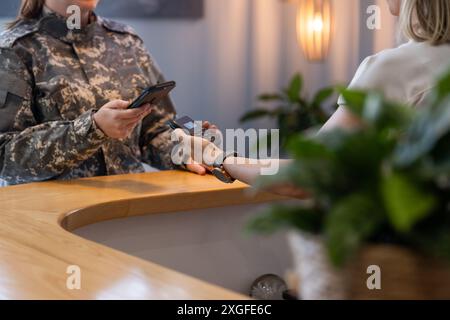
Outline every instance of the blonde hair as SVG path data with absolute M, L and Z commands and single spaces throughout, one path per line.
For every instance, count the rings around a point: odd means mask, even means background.
M 406 37 L 419 42 L 428 42 L 433 45 L 439 45 L 450 42 L 450 0 L 402 0 L 400 16 L 400 27 Z

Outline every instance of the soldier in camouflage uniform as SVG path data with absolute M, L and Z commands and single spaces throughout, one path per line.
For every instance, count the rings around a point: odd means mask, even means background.
M 142 89 L 164 80 L 161 73 L 147 52 L 142 41 L 130 27 L 93 15 L 91 23 L 80 30 L 68 30 L 64 18 L 45 8 L 39 18 L 20 22 L 0 35 L 0 177 L 10 185 L 37 181 L 144 172 L 142 161 L 161 169 L 174 169 L 170 157 L 172 147 L 169 128 L 163 124 L 176 114 L 170 98 L 159 104 L 157 112 L 151 113 L 136 127 L 129 138 L 122 140 L 109 139 L 96 125 L 92 116 L 96 109 L 112 100 L 119 99 L 129 101 L 138 96 Z

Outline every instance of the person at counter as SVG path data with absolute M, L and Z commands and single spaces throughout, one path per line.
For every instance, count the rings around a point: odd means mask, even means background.
M 387 0 L 391 13 L 395 16 L 399 16 L 401 30 L 410 41 L 397 48 L 383 51 L 364 60 L 351 83 L 349 88 L 376 90 L 383 93 L 390 100 L 414 107 L 419 106 L 433 88 L 435 80 L 450 68 L 450 0 Z M 220 158 L 216 163 L 221 163 L 222 175 L 226 175 L 230 180 L 235 179 L 251 184 L 260 176 L 262 167 L 267 167 L 267 159 L 262 163 L 251 163 L 244 158 L 239 158 L 232 154 L 228 156 L 208 141 L 197 137 L 190 137 L 180 130 L 175 132 L 181 140 L 188 139 L 192 147 L 191 154 L 196 155 L 194 148 L 218 154 Z M 321 132 L 337 128 L 350 129 L 361 125 L 360 120 L 347 110 L 344 99 L 340 98 L 338 102 L 339 108 L 322 128 Z M 279 186 L 274 192 L 285 195 L 297 197 L 306 196 L 301 190 L 293 189 L 288 186 Z M 276 167 L 282 167 L 291 164 L 290 160 L 272 159 Z M 202 159 L 195 159 L 199 162 L 206 158 L 212 158 L 209 156 Z M 203 165 L 210 166 L 209 162 Z
M 10 185 L 55 179 L 71 179 L 96 176 L 144 172 L 143 162 L 160 169 L 175 169 L 170 156 L 173 145 L 170 139 L 170 130 L 164 123 L 175 116 L 175 108 L 169 97 L 156 106 L 147 105 L 136 110 L 126 110 L 129 104 L 144 88 L 163 81 L 164 77 L 137 34 L 130 27 L 95 15 L 94 11 L 100 0 L 23 0 L 18 17 L 0 36 L 0 179 Z M 67 25 L 67 9 L 69 5 L 77 5 L 81 10 L 81 28 L 70 30 Z M 196 164 L 189 164 L 186 169 L 203 175 L 206 169 Z

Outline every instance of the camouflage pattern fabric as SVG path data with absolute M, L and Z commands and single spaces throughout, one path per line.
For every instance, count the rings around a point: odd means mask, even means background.
M 0 35 L 0 177 L 10 185 L 54 179 L 71 179 L 94 176 L 144 172 L 142 161 L 160 169 L 174 169 L 169 155 L 173 146 L 170 140 L 170 131 L 164 122 L 175 117 L 175 109 L 169 98 L 159 104 L 157 113 L 149 115 L 135 130 L 129 139 L 121 141 L 108 138 L 96 126 L 92 118 L 93 113 L 109 101 L 116 99 L 131 101 L 146 87 L 165 80 L 145 48 L 143 42 L 130 27 L 93 15 L 91 23 L 80 30 L 68 30 L 65 19 L 53 13 L 44 11 L 39 19 L 23 21 Z

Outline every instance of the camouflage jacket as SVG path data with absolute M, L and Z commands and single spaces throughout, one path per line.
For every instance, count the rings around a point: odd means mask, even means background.
M 80 30 L 68 30 L 65 20 L 53 13 L 43 12 L 39 19 L 21 22 L 0 35 L 0 178 L 11 184 L 16 184 L 54 179 L 71 179 L 92 176 L 144 172 L 142 161 L 161 169 L 173 168 L 170 158 L 172 146 L 166 121 L 176 115 L 172 102 L 168 99 L 160 103 L 158 115 L 150 115 L 137 127 L 129 139 L 122 141 L 110 139 L 99 130 L 92 119 L 93 112 L 113 99 L 132 100 L 147 86 L 163 81 L 163 76 L 146 50 L 142 41 L 130 27 L 96 16 L 89 25 Z

